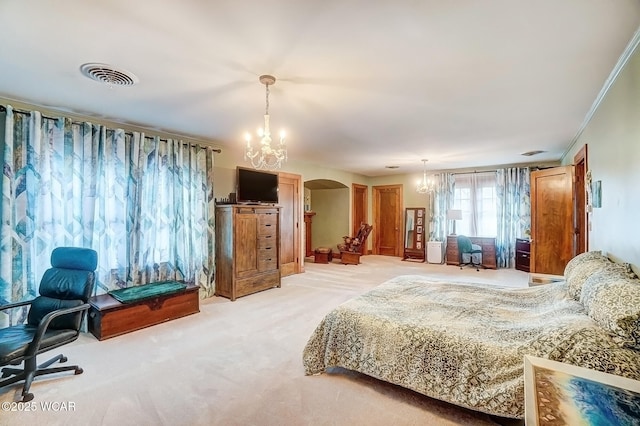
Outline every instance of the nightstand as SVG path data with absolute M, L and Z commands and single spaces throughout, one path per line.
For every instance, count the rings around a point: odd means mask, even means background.
M 530 270 L 530 240 L 526 239 L 516 238 L 515 265 L 515 269 L 527 272 L 531 271 Z

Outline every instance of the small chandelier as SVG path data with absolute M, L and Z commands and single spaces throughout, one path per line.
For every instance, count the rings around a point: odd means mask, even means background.
M 250 161 L 252 166 L 256 169 L 271 169 L 280 168 L 283 161 L 287 161 L 287 151 L 285 143 L 285 132 L 281 130 L 278 144 L 274 147 L 271 146 L 272 141 L 269 124 L 269 86 L 275 84 L 276 78 L 270 75 L 263 75 L 259 77 L 259 81 L 266 86 L 266 106 L 264 118 L 264 128 L 258 129 L 257 133 L 260 140 L 260 147 L 254 148 L 251 143 L 251 135 L 247 132 L 245 135 L 246 144 L 244 157 L 246 161 Z
M 434 192 L 435 188 L 434 182 L 431 180 L 427 180 L 426 163 L 429 160 L 423 159 L 422 161 L 424 165 L 423 179 L 417 183 L 416 191 L 420 194 L 424 194 Z

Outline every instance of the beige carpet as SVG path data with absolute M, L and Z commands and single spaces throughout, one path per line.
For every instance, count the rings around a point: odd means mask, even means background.
M 31 412 L 0 411 L 1 425 L 340 425 L 495 425 L 498 420 L 483 414 L 459 408 L 353 372 L 342 371 L 316 376 L 304 376 L 301 358 L 303 347 L 319 321 L 333 307 L 397 275 L 418 274 L 459 281 L 493 283 L 504 286 L 526 287 L 527 274 L 513 270 L 480 270 L 402 261 L 398 258 L 378 256 L 363 256 L 361 265 L 317 264 L 306 262 L 306 273 L 284 278 L 281 289 L 273 289 L 238 299 L 234 302 L 216 297 L 201 301 L 201 313 L 100 342 L 91 335 L 83 335 L 73 344 L 62 348 L 71 363 L 79 363 L 84 369 L 84 374 L 76 376 L 64 374 L 48 378 L 37 378 L 32 387 L 35 397 Z M 0 402 L 18 401 L 20 397 L 21 384 L 0 389 Z M 67 411 L 53 411 L 41 405 L 55 403 Z

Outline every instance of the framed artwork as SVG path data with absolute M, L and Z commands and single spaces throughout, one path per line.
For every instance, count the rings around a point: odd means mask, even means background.
M 596 425 L 611 424 L 635 424 L 640 417 L 640 382 L 630 379 L 598 371 L 536 357 L 525 356 L 524 362 L 525 400 L 525 420 L 527 426 L 536 426 L 556 424 Z
M 420 219 L 423 215 L 423 210 L 419 209 L 417 211 L 417 215 Z
M 592 198 L 594 208 L 601 208 L 602 206 L 602 196 L 601 181 L 599 180 L 593 182 L 593 191 L 592 195 L 593 199 Z
M 418 234 L 422 234 L 423 231 L 423 227 L 421 226 L 417 226 L 417 232 Z
M 417 242 L 416 244 L 416 248 L 419 250 L 422 249 L 422 244 L 421 242 Z
M 417 225 L 422 225 L 423 223 L 422 217 L 418 217 L 417 221 Z
M 421 241 L 422 239 L 422 235 L 423 234 L 419 233 L 415 236 L 417 237 L 417 241 Z

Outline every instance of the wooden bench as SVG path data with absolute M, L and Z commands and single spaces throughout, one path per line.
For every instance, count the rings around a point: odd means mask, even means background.
M 106 294 L 92 297 L 89 301 L 90 305 L 88 316 L 88 329 L 98 340 L 102 340 L 117 336 L 164 322 L 199 312 L 199 287 L 195 285 L 188 285 L 186 289 L 178 292 L 154 297 L 130 303 L 121 303 L 110 295 Z

